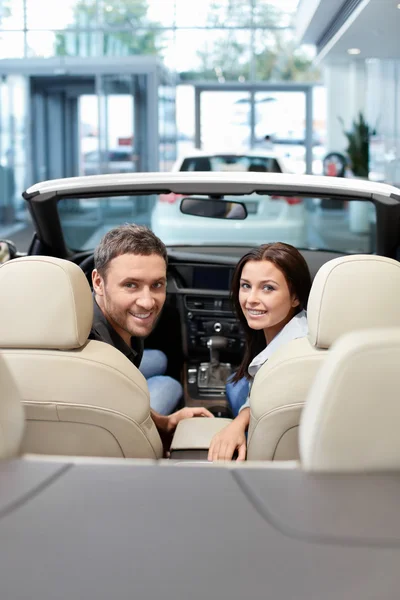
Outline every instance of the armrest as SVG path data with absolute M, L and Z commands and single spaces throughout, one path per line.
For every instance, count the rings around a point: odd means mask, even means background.
M 173 437 L 171 445 L 171 452 L 175 451 L 196 450 L 208 450 L 213 436 L 233 421 L 226 418 L 216 418 L 196 417 L 194 418 L 186 419 L 179 422 Z

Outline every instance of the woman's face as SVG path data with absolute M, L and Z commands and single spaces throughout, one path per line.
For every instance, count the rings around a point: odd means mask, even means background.
M 291 294 L 284 275 L 273 263 L 267 260 L 258 261 L 250 260 L 244 265 L 240 279 L 239 302 L 250 329 L 263 330 L 268 344 L 275 337 L 294 315 L 295 309 L 299 304 L 299 300 Z

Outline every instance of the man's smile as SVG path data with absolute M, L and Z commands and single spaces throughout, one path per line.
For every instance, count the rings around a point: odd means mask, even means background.
M 129 312 L 130 315 L 135 318 L 143 321 L 149 319 L 154 313 L 154 311 L 149 311 L 147 312 L 137 313 Z

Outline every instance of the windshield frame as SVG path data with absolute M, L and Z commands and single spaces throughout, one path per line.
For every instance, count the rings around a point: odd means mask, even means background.
M 90 251 L 79 249 L 74 249 L 67 246 L 58 209 L 60 200 L 80 200 L 94 198 L 104 198 L 130 196 L 141 196 L 146 195 L 145 190 L 112 190 L 92 191 L 84 193 L 52 193 L 36 195 L 26 198 L 35 226 L 36 236 L 45 248 L 45 253 L 63 258 L 68 258 L 76 254 Z M 395 200 L 388 203 L 386 197 L 384 202 L 379 198 L 356 198 L 337 193 L 318 194 L 319 198 L 329 198 L 351 202 L 367 200 L 375 205 L 376 217 L 376 225 L 375 248 L 376 254 L 397 258 L 400 246 L 400 202 Z M 275 188 L 275 195 L 296 196 L 304 198 L 310 197 L 310 194 L 292 191 L 291 193 Z M 326 251 L 338 252 L 334 249 L 324 248 L 298 248 L 313 251 Z M 170 193 L 169 189 L 147 191 L 149 195 L 164 193 Z M 264 189 L 253 191 L 261 195 L 271 195 L 274 191 Z M 243 191 L 237 191 L 233 194 L 230 190 L 228 196 L 243 196 Z M 241 245 L 232 243 L 231 246 L 239 246 Z M 207 243 L 201 245 L 207 248 Z M 177 244 L 170 245 L 178 248 Z M 245 248 L 250 244 L 243 244 Z M 215 242 L 209 245 L 215 246 Z M 181 245 L 187 247 L 186 243 Z

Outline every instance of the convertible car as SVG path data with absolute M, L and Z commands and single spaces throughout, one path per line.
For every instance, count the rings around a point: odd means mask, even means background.
M 397 374 L 400 357 L 400 313 L 397 300 L 400 292 L 400 190 L 392 186 L 364 181 L 270 173 L 192 173 L 99 175 L 43 182 L 31 187 L 23 194 L 36 230 L 26 256 L 3 240 L 0 273 L 0 560 L 0 583 L 5 600 L 37 599 L 214 598 L 271 597 L 278 600 L 397 598 L 399 586 L 400 532 L 397 512 L 400 499 L 399 407 Z M 91 301 L 90 283 L 94 248 L 105 231 L 126 220 L 150 225 L 159 195 L 177 195 L 182 230 L 196 218 L 205 238 L 178 245 L 175 237 L 162 236 L 169 253 L 167 304 L 146 345 L 166 351 L 170 374 L 182 381 L 186 406 L 206 405 L 218 418 L 182 421 L 172 441 L 170 459 L 165 459 L 149 418 L 148 395 L 143 377 L 108 345 L 87 340 Z M 308 310 L 310 335 L 279 350 L 258 373 L 252 390 L 247 462 L 212 463 L 205 460 L 209 437 L 231 417 L 225 395 L 225 379 L 240 361 L 244 339 L 228 299 L 230 281 L 236 261 L 252 246 L 251 217 L 254 206 L 279 201 L 289 204 L 293 198 L 302 208 L 305 241 L 300 248 L 314 278 Z M 290 241 L 290 235 L 279 229 L 279 241 Z

